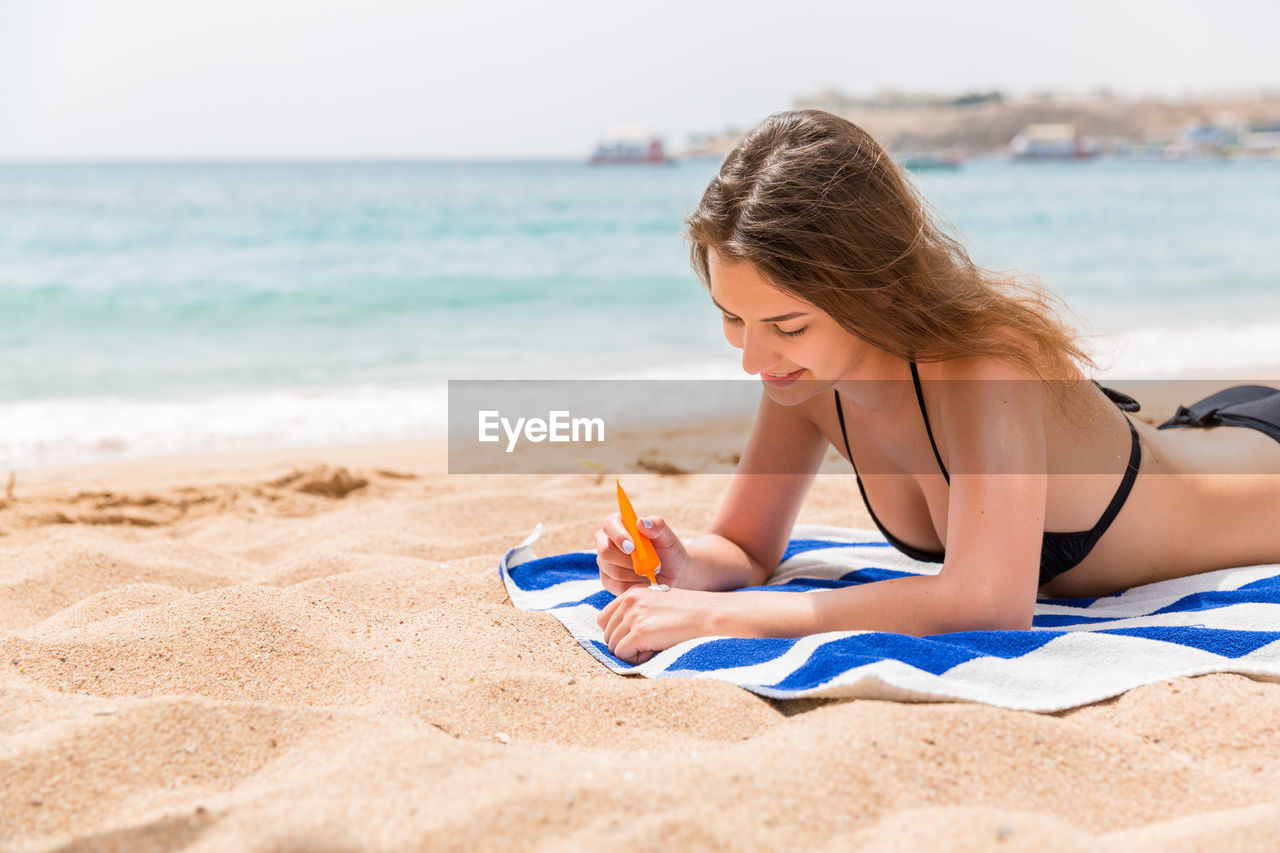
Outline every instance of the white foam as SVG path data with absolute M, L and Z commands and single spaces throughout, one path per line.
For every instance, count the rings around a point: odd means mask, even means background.
M 249 391 L 183 399 L 155 400 L 115 396 L 47 399 L 0 403 L 0 468 L 19 469 L 172 453 L 231 451 L 446 437 L 448 428 L 446 384 L 390 385 Z M 1102 378 L 1138 379 L 1201 378 L 1248 381 L 1273 374 L 1280 383 L 1280 322 L 1239 325 L 1206 325 L 1188 328 L 1145 327 L 1083 341 L 1098 359 Z M 627 372 L 593 378 L 668 380 L 741 380 L 743 384 L 698 387 L 696 383 L 673 384 L 671 399 L 642 402 L 647 420 L 754 411 L 762 388 L 759 378 L 743 373 L 735 351 L 724 356 L 654 363 Z M 611 395 L 601 399 L 598 415 L 636 419 L 635 402 Z
M 1100 337 L 1087 342 L 1091 355 L 1095 356 L 1105 376 L 1130 379 L 1204 378 L 1251 379 L 1263 374 L 1280 376 L 1280 323 L 1264 323 L 1196 326 L 1187 328 L 1148 327 Z
M 417 387 L 364 387 L 255 391 L 179 400 L 151 400 L 117 397 L 43 399 L 0 404 L 0 466 L 17 469 L 163 454 L 246 450 L 443 437 L 446 433 L 446 396 L 443 384 Z

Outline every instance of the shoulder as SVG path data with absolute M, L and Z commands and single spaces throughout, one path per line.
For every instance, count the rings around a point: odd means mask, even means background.
M 1037 403 L 1043 400 L 1045 383 L 1035 372 L 1026 366 L 1008 359 L 988 356 L 978 356 L 955 359 L 919 366 L 921 380 L 935 386 L 934 395 L 943 411 L 950 404 L 966 400 L 1003 400 Z
M 976 355 L 968 357 L 957 358 L 931 364 L 936 380 L 1024 380 L 1042 382 L 1041 378 L 1030 368 L 1010 358 L 990 355 Z M 1001 328 L 990 333 L 1020 350 L 1030 353 L 1037 350 L 1038 345 L 1031 335 L 1014 329 Z
M 1044 453 L 1046 386 L 1042 379 L 1026 366 L 1004 358 L 977 356 L 929 364 L 939 431 L 944 435 L 953 466 L 960 471 L 1006 470 L 1011 458 L 1022 459 L 1012 470 L 1036 470 Z M 921 381 L 927 381 L 922 370 Z
M 1044 399 L 1045 381 L 1030 367 L 1010 357 L 988 355 L 984 354 L 951 359 L 919 366 L 922 381 L 927 378 L 934 380 L 940 407 L 945 410 L 948 404 L 968 399 L 989 402 L 1002 400 L 1017 401 L 1025 405 L 1037 405 Z M 1012 329 L 1002 328 L 992 332 L 1019 349 L 1028 352 L 1034 351 L 1037 345 L 1031 335 Z
M 1012 361 L 996 357 L 978 356 L 945 361 L 932 364 L 932 380 L 944 382 L 981 381 L 1024 381 L 1037 384 L 1044 383 L 1031 369 Z M 925 378 L 923 365 L 921 367 L 921 379 Z

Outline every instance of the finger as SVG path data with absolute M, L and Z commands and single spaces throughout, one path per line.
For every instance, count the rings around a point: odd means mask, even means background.
M 611 603 L 607 609 L 612 608 L 605 620 L 604 634 L 606 638 L 606 642 L 618 632 L 623 630 L 623 626 L 628 621 L 628 617 L 633 607 L 636 592 L 629 589 Z
M 606 645 L 608 644 L 609 635 L 609 623 L 617 609 L 621 606 L 623 591 L 602 610 L 597 619 L 597 623 L 604 633 Z
M 601 559 L 609 565 L 609 575 L 621 582 L 629 584 L 637 583 L 644 578 L 636 569 L 629 555 L 620 551 L 616 548 L 611 548 L 609 552 L 598 559 L 598 565 Z
M 608 562 L 620 566 L 630 566 L 630 557 L 613 543 L 602 529 L 597 531 L 596 538 L 596 548 L 598 555 Z
M 597 560 L 597 564 L 603 576 L 618 582 L 627 582 L 634 573 L 630 566 L 624 567 L 610 561 L 603 556 L 598 556 Z
M 637 529 L 640 534 L 653 541 L 655 545 L 663 547 L 671 547 L 678 543 L 679 539 L 673 531 L 660 516 L 653 515 L 637 518 Z
M 622 521 L 620 514 L 615 514 L 607 519 L 603 527 L 604 531 L 619 553 L 626 555 L 634 551 L 634 544 L 631 540 L 631 536 Z M 630 546 L 630 552 L 626 549 Z
M 647 653 L 651 656 L 650 650 L 641 648 L 643 641 L 633 629 L 625 633 L 619 641 L 617 646 L 613 653 L 617 657 L 633 665 L 638 665 L 648 658 Z
M 610 586 L 613 588 L 609 590 L 615 599 L 621 596 L 634 585 L 624 582 L 614 581 L 610 580 Z
M 624 593 L 619 595 L 602 610 L 597 620 L 603 634 L 605 645 L 610 645 L 610 639 L 612 635 L 612 626 L 614 621 L 614 617 L 620 607 L 623 600 Z
M 597 557 L 597 565 L 600 571 L 600 581 L 603 588 L 614 596 L 620 595 L 632 587 L 649 584 L 647 579 L 638 578 L 630 566 L 622 567 Z

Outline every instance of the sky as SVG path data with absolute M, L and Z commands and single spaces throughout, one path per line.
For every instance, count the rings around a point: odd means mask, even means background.
M 0 160 L 428 158 L 432 159 L 585 158 L 600 135 L 616 124 L 648 124 L 678 150 L 689 134 L 744 127 L 826 86 L 859 95 L 885 88 L 935 92 L 1111 89 L 1121 94 L 1166 94 L 1280 86 L 1275 34 L 1280 31 L 1280 4 L 1270 0 L 1078 0 L 1056 4 L 999 0 L 863 2 L 646 0 L 632 3 L 570 0 L 455 2 L 436 0 L 0 0 Z

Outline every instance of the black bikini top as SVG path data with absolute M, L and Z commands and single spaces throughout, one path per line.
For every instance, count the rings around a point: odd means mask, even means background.
M 1081 562 L 1093 548 L 1120 511 L 1136 479 L 1141 460 L 1141 449 L 1137 432 L 1131 420 L 1126 418 L 1131 434 L 1131 453 L 1122 481 L 1099 520 L 1090 530 L 1075 532 L 1043 532 L 1039 584 L 1043 585 Z M 915 548 L 894 537 L 880 522 L 870 504 L 854 463 L 847 436 L 839 394 L 835 391 L 837 412 L 844 443 L 863 500 L 873 521 L 892 546 L 914 560 L 942 563 L 946 552 L 933 552 Z M 910 367 L 918 402 L 932 448 L 946 482 L 951 481 L 936 445 L 928 418 L 916 363 L 912 360 Z M 1129 396 L 1103 386 L 1095 381 L 1095 385 L 1124 412 L 1140 411 L 1140 404 Z

